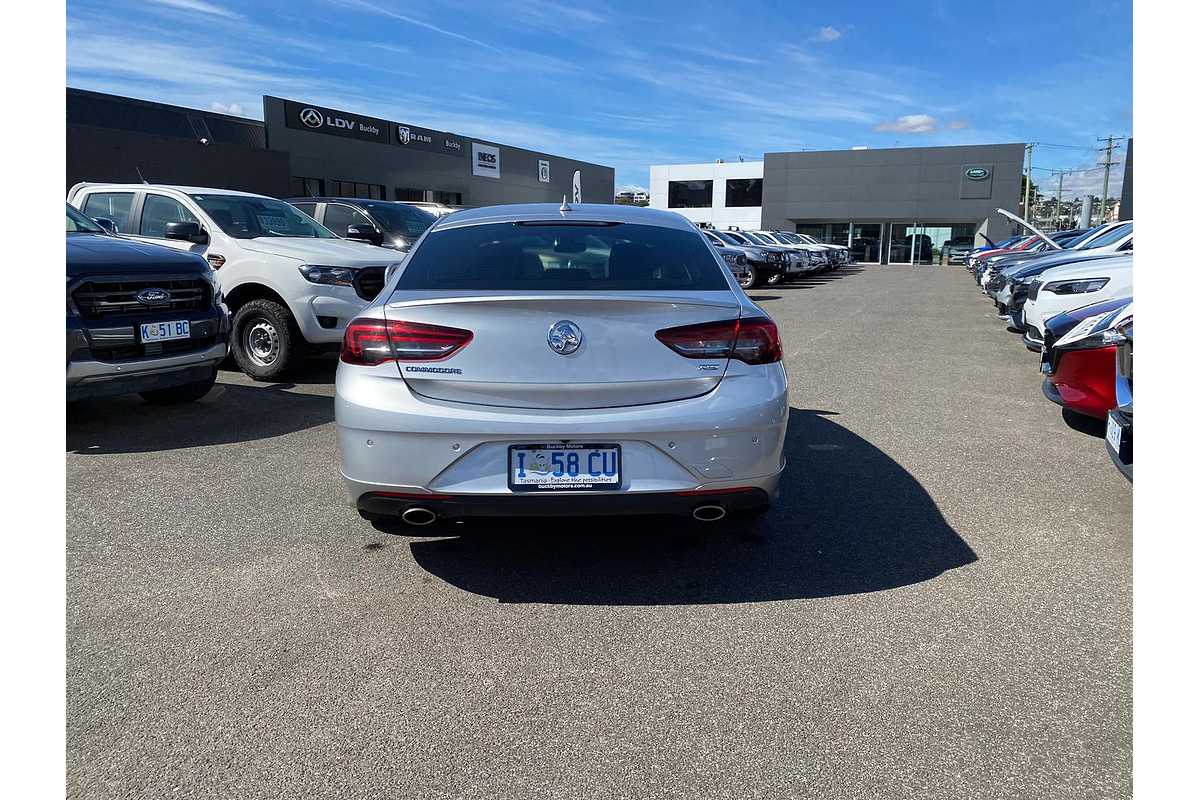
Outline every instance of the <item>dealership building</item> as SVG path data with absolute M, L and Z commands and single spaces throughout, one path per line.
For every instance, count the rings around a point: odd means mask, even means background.
M 793 230 L 826 242 L 850 246 L 860 263 L 930 263 L 939 261 L 947 243 L 956 240 L 985 244 L 985 236 L 994 240 L 1009 236 L 1013 225 L 996 211 L 997 207 L 1016 212 L 1020 201 L 1025 144 L 1013 144 L 765 153 L 762 161 L 748 162 L 652 166 L 650 178 L 651 207 L 675 210 L 696 222 L 722 228 Z
M 431 202 L 467 207 L 528 202 L 560 202 L 564 196 L 583 202 L 610 203 L 614 200 L 614 168 L 483 139 L 338 110 L 301 101 L 263 96 L 263 121 L 69 88 L 67 92 L 67 187 L 79 182 L 147 182 L 235 189 L 273 196 L 320 195 Z

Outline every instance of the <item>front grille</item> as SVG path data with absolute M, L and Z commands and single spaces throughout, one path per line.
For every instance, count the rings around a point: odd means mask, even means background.
M 1028 296 L 1028 300 L 1033 301 L 1037 299 L 1042 283 L 1039 281 L 1035 281 L 1029 286 Z
M 994 275 L 988 282 L 986 287 L 989 291 L 998 292 L 1003 288 L 1005 281 L 1004 277 L 1000 275 Z
M 385 280 L 385 267 L 366 267 L 358 270 L 353 281 L 356 293 L 363 299 L 369 301 L 374 300 L 384 286 Z
M 1029 326 L 1026 331 L 1026 336 L 1032 341 L 1036 343 L 1042 343 L 1043 340 L 1042 336 L 1036 328 Z
M 135 313 L 197 310 L 205 308 L 210 304 L 210 285 L 205 279 L 196 277 L 125 279 L 117 280 L 87 279 L 72 292 L 72 298 L 82 317 L 93 319 L 106 316 Z M 136 297 L 139 292 L 152 288 L 163 289 L 169 293 L 170 299 L 167 303 L 151 306 L 140 302 Z
M 208 336 L 149 344 L 131 344 L 109 347 L 92 347 L 91 352 L 94 358 L 100 361 L 117 361 L 183 354 L 208 348 L 215 344 L 216 336 Z

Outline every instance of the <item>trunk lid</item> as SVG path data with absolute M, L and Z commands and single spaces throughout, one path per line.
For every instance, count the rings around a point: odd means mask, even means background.
M 718 386 L 728 365 L 728 358 L 696 359 L 682 357 L 654 337 L 662 329 L 738 318 L 740 305 L 729 291 L 661 292 L 622 292 L 553 293 L 396 291 L 385 308 L 386 319 L 466 329 L 474 334 L 469 344 L 440 362 L 397 362 L 402 375 L 413 392 L 428 398 L 453 402 L 528 409 L 571 409 L 604 408 L 665 402 L 703 395 Z M 561 322 L 573 323 L 580 335 L 576 343 L 555 338 L 563 354 L 550 347 L 550 331 Z

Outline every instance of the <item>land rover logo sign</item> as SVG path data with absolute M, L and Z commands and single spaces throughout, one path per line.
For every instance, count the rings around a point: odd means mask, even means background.
M 550 183 L 550 162 L 547 160 L 538 160 L 538 178 L 539 182 L 546 183 Z
M 322 127 L 323 123 L 323 116 L 320 112 L 313 108 L 309 107 L 302 110 L 299 115 L 300 121 L 305 125 L 314 129 Z
M 980 181 L 987 179 L 991 174 L 989 169 L 982 167 L 967 168 L 965 172 L 965 177 L 971 180 Z

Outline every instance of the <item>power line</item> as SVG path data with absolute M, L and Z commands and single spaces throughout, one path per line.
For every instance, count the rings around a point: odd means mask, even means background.
M 1068 175 L 1074 173 L 1089 173 L 1100 172 L 1098 171 L 1105 168 L 1101 166 L 1099 167 L 1089 167 L 1086 169 L 1055 169 L 1051 167 L 1036 167 L 1032 168 L 1048 173 L 1067 173 Z
M 1074 149 L 1095 150 L 1095 148 L 1091 146 L 1077 145 L 1068 145 L 1040 142 L 1035 143 L 1040 146 L 1049 147 L 1067 148 Z

